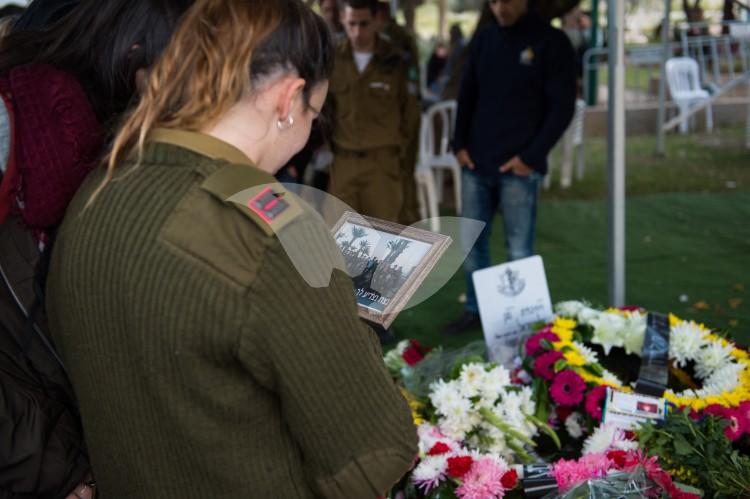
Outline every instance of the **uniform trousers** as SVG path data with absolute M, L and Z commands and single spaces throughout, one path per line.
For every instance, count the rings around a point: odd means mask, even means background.
M 334 160 L 330 173 L 329 193 L 348 205 L 360 214 L 390 221 L 397 223 L 403 202 L 403 190 L 402 183 L 403 177 L 398 147 L 362 152 L 345 151 L 339 150 L 334 153 Z

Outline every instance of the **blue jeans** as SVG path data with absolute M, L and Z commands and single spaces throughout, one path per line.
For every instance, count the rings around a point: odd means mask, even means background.
M 462 217 L 478 220 L 486 224 L 475 244 L 469 251 L 464 266 L 466 285 L 466 302 L 465 307 L 468 312 L 478 313 L 478 306 L 472 279 L 473 272 L 490 266 L 490 241 L 492 221 L 499 205 L 503 221 L 504 237 L 508 261 L 524 258 L 535 254 L 533 249 L 537 206 L 541 176 L 537 171 L 526 177 L 518 176 L 511 173 L 489 176 L 481 175 L 465 167 L 462 172 Z M 463 245 L 471 244 L 464 237 Z

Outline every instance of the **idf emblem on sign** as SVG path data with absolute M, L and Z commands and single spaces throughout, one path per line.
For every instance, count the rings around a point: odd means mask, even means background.
M 502 295 L 510 297 L 518 296 L 525 288 L 525 280 L 520 277 L 520 272 L 509 267 L 504 272 L 499 275 L 500 282 L 498 286 L 498 290 Z

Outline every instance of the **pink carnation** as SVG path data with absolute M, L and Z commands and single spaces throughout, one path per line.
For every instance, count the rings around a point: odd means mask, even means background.
M 498 499 L 504 497 L 505 489 L 502 483 L 502 479 L 507 469 L 490 457 L 484 457 L 474 462 L 469 472 L 464 475 L 462 485 L 457 488 L 455 492 L 458 497 L 462 499 Z
M 557 374 L 550 388 L 550 394 L 554 402 L 563 406 L 574 406 L 580 403 L 583 399 L 586 385 L 581 376 L 571 370 L 564 370 Z
M 560 492 L 565 493 L 576 485 L 592 478 L 603 477 L 612 466 L 612 462 L 603 454 L 592 453 L 584 456 L 579 461 L 562 459 L 552 466 L 552 474 L 555 478 Z
M 554 366 L 557 361 L 564 358 L 562 353 L 555 351 L 550 351 L 539 356 L 534 363 L 534 373 L 535 375 L 549 381 L 555 378 L 555 373 Z
M 606 386 L 601 385 L 590 390 L 586 397 L 585 408 L 588 414 L 597 421 L 601 421 L 603 413 L 602 404 L 606 396 Z
M 526 342 L 525 346 L 526 350 L 526 354 L 530 356 L 535 356 L 539 353 L 545 350 L 540 343 L 542 340 L 546 340 L 550 342 L 554 342 L 559 341 L 559 337 L 554 333 L 545 329 L 538 333 L 530 337 Z

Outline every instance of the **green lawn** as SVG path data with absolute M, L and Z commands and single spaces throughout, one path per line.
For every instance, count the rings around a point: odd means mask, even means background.
M 637 137 L 628 139 L 626 246 L 627 303 L 702 321 L 711 327 L 727 331 L 744 344 L 750 343 L 750 170 L 750 152 L 742 148 L 742 130 L 732 130 L 708 136 L 669 137 L 666 158 L 653 156 L 653 139 Z M 555 187 L 542 193 L 537 232 L 537 252 L 543 257 L 553 301 L 584 298 L 601 305 L 607 302 L 607 260 L 606 143 L 599 139 L 587 142 L 587 171 L 584 179 L 565 191 Z M 395 323 L 399 338 L 414 337 L 431 345 L 458 346 L 483 336 L 479 329 L 457 338 L 441 337 L 440 328 L 462 312 L 457 296 L 463 291 L 463 276 L 460 271 L 432 298 L 412 309 L 404 311 Z M 493 229 L 493 262 L 504 262 L 500 221 L 497 216 Z

